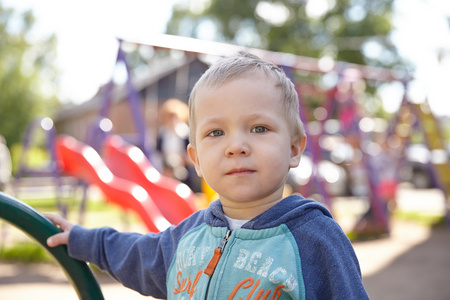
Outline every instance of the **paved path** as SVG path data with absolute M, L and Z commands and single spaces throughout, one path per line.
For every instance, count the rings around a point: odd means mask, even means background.
M 415 300 L 423 299 L 444 300 L 450 299 L 450 228 L 442 227 L 431 229 L 412 224 L 402 224 L 394 226 L 392 236 L 388 238 L 374 241 L 360 242 L 353 244 L 358 256 L 363 274 L 363 280 L 365 287 L 372 299 Z

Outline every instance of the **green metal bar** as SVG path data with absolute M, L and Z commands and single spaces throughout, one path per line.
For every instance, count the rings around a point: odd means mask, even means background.
M 53 248 L 47 247 L 46 240 L 51 236 L 61 231 L 47 219 L 34 209 L 20 201 L 4 193 L 0 192 L 0 218 L 6 221 L 26 233 L 48 251 L 58 263 L 65 273 L 78 295 L 79 299 L 86 300 L 93 300 L 104 299 L 102 292 L 91 270 L 86 263 L 79 261 L 69 257 L 66 246 L 60 246 Z

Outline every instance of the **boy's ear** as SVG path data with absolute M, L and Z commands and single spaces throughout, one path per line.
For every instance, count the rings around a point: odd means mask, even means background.
M 189 156 L 195 167 L 196 172 L 199 177 L 202 177 L 201 171 L 198 159 L 197 152 L 194 146 L 193 146 L 189 143 L 187 147 L 187 151 Z
M 294 168 L 298 166 L 300 162 L 301 156 L 306 146 L 306 136 L 301 136 L 303 137 L 298 137 L 293 139 L 291 146 L 291 150 L 290 165 L 291 168 Z

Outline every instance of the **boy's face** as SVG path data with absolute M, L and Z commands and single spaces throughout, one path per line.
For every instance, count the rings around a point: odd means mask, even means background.
M 305 139 L 292 139 L 291 130 L 280 99 L 280 90 L 274 87 L 274 83 L 262 74 L 251 74 L 254 75 L 227 82 L 218 87 L 208 87 L 200 89 L 197 93 L 194 113 L 196 126 L 195 131 L 195 138 L 196 144 L 188 147 L 189 154 L 195 165 L 197 172 L 219 195 L 225 212 L 229 217 L 242 219 L 251 218 L 266 210 L 282 199 L 282 193 L 289 168 L 297 166 L 304 147 Z

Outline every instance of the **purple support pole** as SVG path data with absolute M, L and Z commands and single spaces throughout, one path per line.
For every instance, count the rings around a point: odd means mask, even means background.
M 331 202 L 329 194 L 325 186 L 324 180 L 319 176 L 318 167 L 321 160 L 321 155 L 322 151 L 320 147 L 319 142 L 320 134 L 317 134 L 308 136 L 308 142 L 309 146 L 307 146 L 309 149 L 312 157 L 313 165 L 313 172 L 309 184 L 310 186 L 313 182 L 317 185 L 319 192 L 323 198 L 325 204 L 331 211 Z M 307 106 L 301 101 L 300 94 L 295 83 L 294 75 L 291 68 L 282 65 L 282 68 L 293 83 L 296 89 L 299 99 L 299 105 L 300 109 L 299 114 L 304 126 L 305 131 L 307 132 L 307 124 L 308 120 L 307 115 Z
M 133 84 L 130 68 L 126 60 L 125 54 L 122 49 L 122 40 L 119 40 L 119 46 L 117 55 L 116 64 L 123 63 L 126 69 L 127 75 L 126 88 L 128 97 L 127 99 L 129 103 L 137 135 L 137 141 L 134 142 L 139 146 L 146 156 L 150 158 L 150 152 L 146 138 L 147 131 L 140 105 L 140 97 Z M 101 118 L 107 118 L 111 106 L 112 98 L 112 91 L 114 84 L 113 77 L 104 89 L 104 99 L 99 114 Z M 96 130 L 91 129 L 91 136 L 88 137 L 90 141 L 96 140 Z
M 146 127 L 139 101 L 139 96 L 132 82 L 131 77 L 131 72 L 128 64 L 125 58 L 125 55 L 119 46 L 118 60 L 123 62 L 126 68 L 127 72 L 127 80 L 126 85 L 129 99 L 130 106 L 138 135 L 138 142 L 142 150 L 147 157 L 151 156 L 150 155 L 150 151 L 146 148 Z
M 22 147 L 22 153 L 19 162 L 19 169 L 15 177 L 17 182 L 26 176 L 49 176 L 54 180 L 56 188 L 56 201 L 58 209 L 59 209 L 64 217 L 67 213 L 66 208 L 62 203 L 62 191 L 61 174 L 57 162 L 54 143 L 56 132 L 53 122 L 50 118 L 40 118 L 31 122 L 27 128 Z M 49 165 L 45 168 L 39 169 L 35 169 L 28 167 L 25 161 L 30 147 L 31 141 L 36 130 L 40 130 L 44 131 L 46 140 L 46 149 L 50 156 L 50 160 Z

